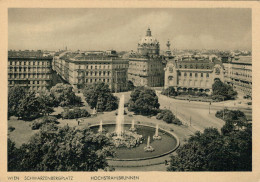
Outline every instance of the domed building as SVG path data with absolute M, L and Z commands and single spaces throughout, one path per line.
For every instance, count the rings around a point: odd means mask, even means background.
M 156 38 L 152 37 L 151 31 L 150 28 L 148 28 L 146 34 L 146 36 L 142 38 L 141 39 L 138 43 L 138 53 L 142 55 L 159 55 L 160 49 L 160 45 Z
M 132 81 L 135 86 L 139 86 L 158 87 L 163 86 L 164 82 L 164 66 L 162 61 L 162 57 L 159 55 L 160 51 L 160 45 L 158 41 L 153 37 L 152 36 L 150 28 L 148 28 L 146 34 L 138 43 L 137 49 L 137 53 L 129 55 L 128 80 Z

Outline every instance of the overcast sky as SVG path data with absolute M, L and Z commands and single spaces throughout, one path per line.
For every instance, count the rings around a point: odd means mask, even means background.
M 183 9 L 119 9 L 24 9 L 9 9 L 8 24 L 8 29 L 9 49 L 42 49 L 55 50 L 64 48 L 66 44 L 68 49 L 93 50 L 101 50 L 114 49 L 119 51 L 124 50 L 128 51 L 137 49 L 137 43 L 140 38 L 145 35 L 148 26 L 151 28 L 152 34 L 161 43 L 161 49 L 166 49 L 166 42 L 169 38 L 172 44 L 171 48 L 184 49 L 247 49 L 251 50 L 252 34 L 251 9 Z

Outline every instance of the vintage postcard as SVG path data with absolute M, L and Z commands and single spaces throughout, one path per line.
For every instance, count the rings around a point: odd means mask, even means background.
M 227 2 L 198 1 L 194 2 L 144 1 L 51 1 L 44 2 L 40 1 L 5 1 L 1 3 L 1 74 L 1 139 L 0 182 L 19 181 L 63 181 L 83 182 L 108 181 L 244 181 L 256 182 L 260 180 L 259 162 L 258 105 L 258 76 L 259 58 L 260 5 L 258 1 L 243 2 L 239 1 Z

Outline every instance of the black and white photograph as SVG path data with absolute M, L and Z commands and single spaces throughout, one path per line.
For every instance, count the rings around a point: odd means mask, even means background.
M 252 172 L 252 9 L 248 8 L 14 8 L 9 7 L 8 12 L 8 75 L 7 144 L 7 172 L 112 172 L 108 174 L 118 172 L 199 172 Z M 134 180 L 135 176 L 125 176 L 124 180 Z

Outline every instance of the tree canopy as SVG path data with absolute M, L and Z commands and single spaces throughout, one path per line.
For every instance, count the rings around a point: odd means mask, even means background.
M 133 111 L 135 114 L 150 115 L 156 115 L 160 106 L 159 101 L 158 103 L 158 98 L 154 90 L 148 88 L 142 87 L 138 87 L 131 93 L 128 107 L 129 111 Z
M 20 101 L 26 94 L 26 90 L 22 87 L 18 86 L 14 86 L 14 87 L 9 88 L 8 93 L 8 116 L 12 116 L 13 115 L 17 116 L 18 108 Z
M 111 92 L 108 85 L 102 82 L 98 82 L 90 85 L 87 85 L 84 89 L 83 93 L 86 99 L 86 101 L 90 106 L 92 109 L 96 107 L 97 111 L 110 111 L 114 110 L 118 108 L 118 100 Z
M 216 99 L 221 100 L 223 98 L 224 100 L 228 100 L 233 99 L 237 96 L 237 92 L 233 90 L 233 89 L 230 85 L 226 84 L 219 80 L 216 80 L 212 86 L 212 96 L 214 96 L 213 98 L 215 97 Z
M 234 126 L 233 128 L 228 120 L 226 123 L 222 128 L 221 133 L 215 128 L 209 128 L 205 129 L 203 133 L 197 132 L 189 138 L 187 143 L 182 146 L 176 151 L 176 155 L 171 157 L 170 165 L 167 170 L 170 171 L 252 171 L 252 125 L 249 123 L 245 123 L 244 127 L 237 130 Z M 223 131 L 224 127 L 228 127 L 228 130 Z
M 24 144 L 18 149 L 15 148 L 13 142 L 8 142 L 8 166 L 10 171 L 96 171 L 99 169 L 105 169 L 108 165 L 106 158 L 114 155 L 113 145 L 109 139 L 105 135 L 99 134 L 95 134 L 88 129 L 84 129 L 80 130 L 66 126 L 61 128 L 56 127 L 51 130 L 44 127 L 41 129 L 39 133 L 35 134 L 27 144 Z M 13 155 L 17 153 L 21 155 L 17 157 L 16 155 Z
M 73 91 L 73 87 L 71 85 L 59 83 L 60 84 L 57 84 L 50 89 L 51 94 L 54 98 L 56 103 L 56 105 L 63 106 L 61 107 L 66 106 L 77 105 L 81 104 L 81 98 L 75 95 L 75 93 Z
M 171 86 L 167 88 L 162 90 L 161 94 L 168 96 L 176 96 L 179 94 L 174 90 L 176 89 L 172 86 Z

